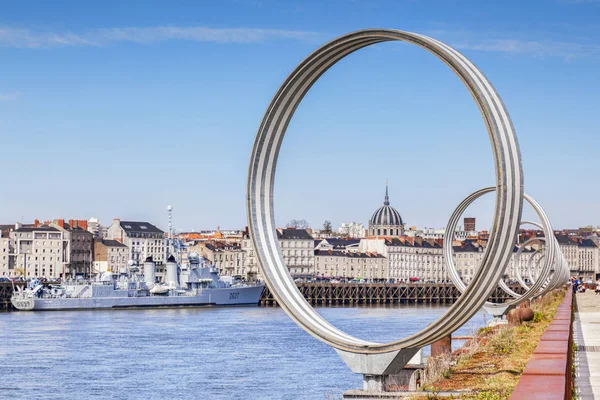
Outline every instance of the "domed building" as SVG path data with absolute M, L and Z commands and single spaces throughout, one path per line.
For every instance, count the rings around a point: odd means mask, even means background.
M 398 211 L 394 207 L 390 206 L 387 183 L 384 203 L 385 204 L 375 211 L 369 222 L 368 232 L 369 236 L 402 236 L 404 232 L 404 223 Z

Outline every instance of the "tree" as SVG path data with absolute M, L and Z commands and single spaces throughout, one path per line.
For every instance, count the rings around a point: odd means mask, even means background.
M 330 221 L 326 220 L 323 224 L 323 232 L 326 233 L 331 233 L 332 231 L 332 225 Z
M 302 229 L 306 229 L 309 228 L 309 223 L 304 219 L 299 220 L 293 219 L 286 225 L 286 228 Z

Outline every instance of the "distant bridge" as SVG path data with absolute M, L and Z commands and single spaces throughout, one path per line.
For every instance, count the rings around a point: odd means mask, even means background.
M 450 283 L 439 284 L 375 283 L 371 284 L 359 283 L 326 283 L 298 282 L 297 287 L 309 303 L 313 305 L 346 305 L 369 304 L 400 304 L 404 303 L 413 304 L 417 303 L 430 304 L 453 304 L 461 294 L 456 287 Z M 266 285 L 260 299 L 260 306 L 277 306 L 277 302 Z M 502 302 L 512 298 L 498 287 L 492 294 L 489 300 L 495 302 Z M 508 285 L 512 290 L 520 294 L 524 293 L 524 289 L 517 285 Z

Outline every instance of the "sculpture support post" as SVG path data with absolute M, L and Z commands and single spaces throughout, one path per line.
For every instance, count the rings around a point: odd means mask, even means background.
M 368 391 L 385 391 L 387 376 L 399 373 L 402 369 L 418 351 L 419 349 L 410 348 L 395 351 L 387 353 L 371 354 L 353 353 L 337 349 L 335 350 L 349 367 L 353 373 L 363 374 L 363 390 Z

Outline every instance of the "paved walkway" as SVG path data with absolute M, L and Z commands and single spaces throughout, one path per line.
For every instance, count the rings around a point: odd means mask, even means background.
M 588 290 L 584 293 L 578 293 L 576 296 L 576 303 L 577 311 L 575 317 L 573 337 L 578 350 L 575 355 L 576 375 L 575 384 L 579 398 L 584 399 L 600 399 L 600 295 L 596 295 L 593 291 Z

